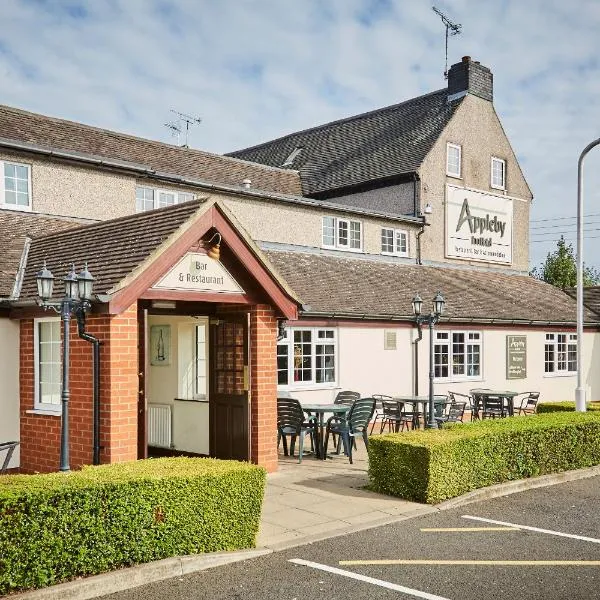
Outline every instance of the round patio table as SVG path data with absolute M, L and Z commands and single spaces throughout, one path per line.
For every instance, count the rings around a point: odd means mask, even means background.
M 500 398 L 502 401 L 502 416 L 514 416 L 514 409 L 513 398 L 519 394 L 519 392 L 504 390 L 497 390 L 477 388 L 470 390 L 470 393 L 473 397 L 473 414 L 475 418 L 479 418 L 480 407 L 485 410 L 485 403 L 490 398 Z
M 326 413 L 330 413 L 340 415 L 344 415 L 348 413 L 352 406 L 351 404 L 313 403 L 302 403 L 301 406 L 304 411 L 317 416 L 317 429 L 316 452 L 317 458 L 324 460 L 326 458 L 324 444 L 324 433 L 325 421 L 324 416 Z

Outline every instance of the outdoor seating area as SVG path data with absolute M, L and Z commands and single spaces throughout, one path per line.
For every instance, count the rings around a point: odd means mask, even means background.
M 332 456 L 328 453 L 330 438 L 333 442 L 335 454 L 340 456 L 342 449 L 349 462 L 353 462 L 353 451 L 356 447 L 356 438 L 361 437 L 367 449 L 369 435 L 413 430 L 431 426 L 429 411 L 429 396 L 396 396 L 388 394 L 375 394 L 363 398 L 357 391 L 345 390 L 339 392 L 332 403 L 303 403 L 290 396 L 277 398 L 277 423 L 278 447 L 283 445 L 283 456 L 294 456 L 294 450 L 298 446 L 298 463 L 301 463 L 307 451 L 305 442 L 308 435 L 311 453 L 316 459 L 324 460 Z M 449 390 L 446 396 L 435 395 L 433 399 L 434 410 L 433 422 L 436 427 L 443 427 L 447 424 L 482 419 L 496 419 L 535 413 L 541 393 L 532 391 L 522 392 L 474 388 L 468 394 Z

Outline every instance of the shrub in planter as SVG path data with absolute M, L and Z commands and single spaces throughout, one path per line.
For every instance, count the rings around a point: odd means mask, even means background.
M 600 464 L 600 413 L 560 413 L 483 421 L 447 426 L 440 430 L 429 430 L 372 437 L 369 444 L 369 475 L 372 489 L 410 500 L 434 504 L 479 488 L 502 482 Z
M 177 555 L 254 547 L 259 525 L 266 473 L 261 467 L 239 462 L 192 458 L 163 458 L 85 468 L 77 472 L 34 475 L 8 475 L 0 478 L 0 593 L 55 584 L 79 576 L 95 574 L 117 568 Z

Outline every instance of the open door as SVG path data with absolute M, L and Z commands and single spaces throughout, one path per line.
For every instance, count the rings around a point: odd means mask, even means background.
M 226 459 L 249 460 L 249 428 L 248 333 L 248 315 L 220 315 L 216 323 L 211 325 L 211 349 L 209 409 L 210 429 L 210 454 L 217 458 Z
M 148 311 L 145 309 L 138 308 L 138 459 L 144 459 L 148 457 L 147 417 L 147 371 L 146 367 L 147 361 L 146 333 L 147 329 Z

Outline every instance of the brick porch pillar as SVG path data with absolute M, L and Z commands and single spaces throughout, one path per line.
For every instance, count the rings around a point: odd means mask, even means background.
M 276 350 L 277 323 L 273 309 L 268 305 L 256 305 L 250 309 L 250 356 L 251 428 L 250 435 L 251 461 L 264 467 L 270 472 L 276 471 L 278 462 L 276 441 L 277 385 Z

